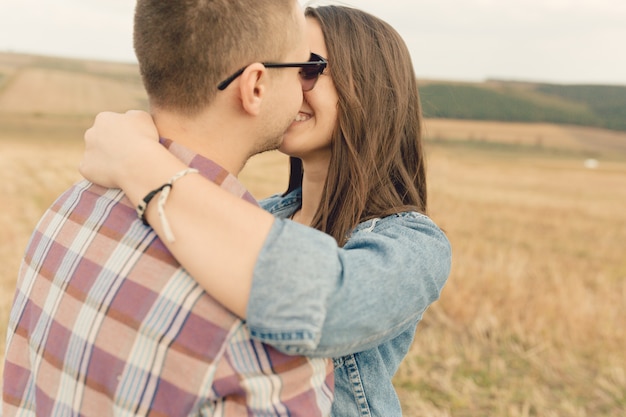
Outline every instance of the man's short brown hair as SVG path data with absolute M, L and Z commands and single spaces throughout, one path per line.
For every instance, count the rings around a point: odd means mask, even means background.
M 294 12 L 298 2 L 291 0 L 138 0 L 135 12 L 134 45 L 144 84 L 152 105 L 165 109 L 193 114 L 211 102 L 217 92 L 217 84 L 231 73 L 252 62 L 281 60 L 299 40 Z

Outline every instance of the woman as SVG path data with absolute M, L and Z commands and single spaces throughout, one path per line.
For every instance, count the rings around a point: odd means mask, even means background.
M 450 246 L 443 232 L 425 215 L 427 207 L 426 179 L 421 140 L 421 118 L 417 85 L 409 54 L 400 36 L 386 23 L 366 13 L 346 7 L 326 6 L 306 9 L 311 51 L 328 59 L 327 71 L 313 90 L 305 92 L 301 112 L 287 132 L 280 150 L 291 156 L 292 170 L 288 192 L 264 200 L 261 205 L 277 218 L 257 213 L 249 217 L 237 201 L 224 201 L 225 196 L 208 182 L 190 178 L 176 182 L 165 208 L 176 242 L 165 242 L 176 257 L 211 295 L 245 319 L 253 336 L 286 352 L 315 356 L 334 357 L 336 396 L 332 414 L 336 416 L 401 416 L 401 408 L 391 380 L 414 339 L 415 328 L 427 307 L 437 299 L 450 271 Z M 97 122 L 86 134 L 87 152 L 80 171 L 91 181 L 122 188 L 135 205 L 161 180 L 180 170 L 179 162 L 158 145 L 152 126 L 136 122 L 137 114 L 125 115 L 127 128 Z M 213 248 L 245 265 L 252 265 L 250 273 L 229 272 L 229 277 L 213 276 L 203 267 Z M 148 207 L 147 219 L 161 237 L 165 231 L 154 207 Z M 220 209 L 230 215 L 219 216 Z

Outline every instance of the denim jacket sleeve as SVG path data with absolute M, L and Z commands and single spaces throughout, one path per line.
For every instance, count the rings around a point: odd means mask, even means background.
M 438 298 L 450 272 L 451 250 L 447 237 L 428 217 L 418 213 L 410 212 L 364 222 L 355 229 L 344 247 L 340 248 L 332 237 L 324 233 L 288 220 L 276 219 L 256 264 L 248 309 L 248 325 L 253 337 L 287 353 L 311 356 L 338 357 L 372 348 L 396 336 L 420 320 L 427 307 Z

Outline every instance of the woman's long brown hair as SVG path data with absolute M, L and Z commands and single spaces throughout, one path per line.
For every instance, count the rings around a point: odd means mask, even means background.
M 411 210 L 427 213 L 427 187 L 421 136 L 421 111 L 417 83 L 408 49 L 399 34 L 386 22 L 359 10 L 341 6 L 321 6 L 306 9 L 306 16 L 317 19 L 321 26 L 328 50 L 329 69 L 339 96 L 337 125 L 332 136 L 330 165 L 322 197 L 312 226 L 331 235 L 343 246 L 351 230 L 359 223 L 365 220 Z M 291 171 L 288 192 L 302 185 L 302 162 L 296 158 L 291 158 Z

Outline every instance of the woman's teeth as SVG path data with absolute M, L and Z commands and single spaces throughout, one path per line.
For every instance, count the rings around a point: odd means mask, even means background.
M 302 122 L 307 120 L 310 119 L 311 116 L 307 114 L 301 113 L 300 113 L 296 116 L 295 121 L 298 122 Z

